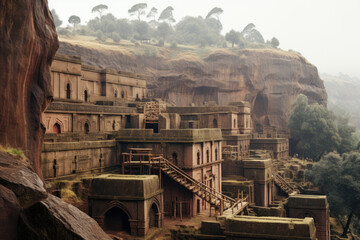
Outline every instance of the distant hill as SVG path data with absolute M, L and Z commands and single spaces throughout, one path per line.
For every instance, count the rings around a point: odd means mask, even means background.
M 324 83 L 328 96 L 328 108 L 338 114 L 344 115 L 345 114 L 349 114 L 350 118 L 350 123 L 357 128 L 358 133 L 360 133 L 360 78 L 353 78 L 347 75 L 341 73 L 336 76 L 328 74 L 320 74 L 321 79 L 323 79 Z

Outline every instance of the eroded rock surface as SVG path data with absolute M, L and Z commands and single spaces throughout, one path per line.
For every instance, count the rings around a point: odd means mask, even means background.
M 325 105 L 327 101 L 327 95 L 322 81 L 319 77 L 317 68 L 300 55 L 293 52 L 289 52 L 273 49 L 218 50 L 210 53 L 204 57 L 191 53 L 181 53 L 174 57 L 169 53 L 164 53 L 154 56 L 137 55 L 130 53 L 126 54 L 122 51 L 117 51 L 113 49 L 102 50 L 79 43 L 73 44 L 69 41 L 61 42 L 59 53 L 71 55 L 80 55 L 84 63 L 100 67 L 106 67 L 124 71 L 129 71 L 146 75 L 149 97 L 156 97 L 165 99 L 178 106 L 188 106 L 192 103 L 200 105 L 208 101 L 214 101 L 220 105 L 243 100 L 250 102 L 252 107 L 252 117 L 255 129 L 261 131 L 262 127 L 268 125 L 275 126 L 280 130 L 286 131 L 292 103 L 300 93 L 307 95 L 310 101 Z
M 0 186 L 0 239 L 6 240 L 10 239 L 8 240 L 16 239 L 17 224 L 21 208 L 14 193 L 10 190 L 1 185 Z
M 22 208 L 26 208 L 38 202 L 47 198 L 47 193 L 45 189 L 42 181 L 36 173 L 32 169 L 27 160 L 20 157 L 15 157 L 9 154 L 10 153 L 0 152 L 0 183 L 7 188 L 12 190 L 15 194 Z
M 21 224 L 23 227 L 23 232 L 17 237 L 25 237 L 30 240 L 58 240 L 69 239 L 80 240 L 84 239 L 89 240 L 109 240 L 111 239 L 100 227 L 93 219 L 75 207 L 62 201 L 62 200 L 50 194 L 47 199 L 29 208 L 23 212 L 21 219 Z
M 58 47 L 58 40 L 54 24 L 48 8 L 46 0 L 1 0 L 0 5 L 0 100 L 1 105 L 0 110 L 0 144 L 20 148 L 24 151 L 25 155 L 31 160 L 37 173 L 41 176 L 40 161 L 40 157 L 43 135 L 44 131 L 41 125 L 41 114 L 47 106 L 51 99 L 52 94 L 51 91 L 50 66 L 54 55 Z

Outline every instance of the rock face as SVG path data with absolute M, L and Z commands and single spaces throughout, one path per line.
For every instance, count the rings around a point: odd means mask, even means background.
M 170 53 L 159 56 L 148 56 L 129 54 L 113 50 L 101 50 L 78 44 L 74 45 L 68 42 L 61 42 L 59 53 L 71 55 L 80 55 L 86 64 L 145 74 L 147 79 L 149 97 L 156 97 L 165 99 L 178 106 L 188 106 L 192 103 L 200 105 L 208 101 L 214 101 L 220 105 L 243 100 L 250 102 L 252 106 L 252 116 L 255 130 L 261 131 L 263 126 L 269 125 L 275 126 L 282 131 L 287 131 L 287 123 L 291 109 L 291 105 L 296 98 L 301 93 L 308 96 L 310 102 L 315 102 L 326 105 L 327 95 L 322 81 L 319 77 L 316 67 L 308 62 L 304 57 L 295 53 L 272 49 L 247 49 L 230 51 L 226 50 L 219 50 L 210 53 L 204 57 L 190 53 L 182 53 L 172 58 Z
M 41 180 L 32 169 L 27 159 L 22 158 L 0 151 L 0 240 L 21 239 L 35 240 L 72 239 L 87 240 L 110 239 L 108 236 L 93 219 L 75 207 L 50 194 L 46 193 Z
M 1 106 L 0 111 L 0 144 L 21 148 L 32 162 L 37 173 L 41 176 L 40 161 L 40 153 L 44 131 L 40 123 L 41 114 L 49 103 L 52 95 L 51 91 L 50 66 L 53 57 L 58 47 L 57 35 L 53 21 L 47 5 L 47 0 L 10 0 L 6 1 L 2 0 L 0 4 L 0 99 Z
M 80 240 L 84 239 L 89 240 L 110 240 L 111 238 L 105 234 L 96 221 L 84 213 L 80 211 L 75 207 L 62 201 L 62 200 L 49 194 L 49 197 L 44 201 L 38 203 L 24 211 L 21 217 L 20 226 L 22 226 L 23 231 L 18 234 L 18 239 L 40 240 L 58 240 L 69 239 Z
M 0 240 L 25 239 L 110 239 L 94 220 L 76 208 L 51 195 L 47 194 L 43 183 L 37 174 L 41 175 L 40 158 L 44 129 L 41 124 L 41 114 L 52 99 L 50 69 L 52 59 L 58 47 L 58 42 L 55 27 L 47 5 L 47 0 L 0 0 L 0 7 L 0 144 Z M 22 149 L 29 159 L 4 152 L 4 146 Z

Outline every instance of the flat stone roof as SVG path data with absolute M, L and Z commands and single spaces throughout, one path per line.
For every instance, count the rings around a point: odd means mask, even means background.
M 251 143 L 270 143 L 268 144 L 273 143 L 281 143 L 288 142 L 288 139 L 286 138 L 252 138 L 251 141 Z
M 268 239 L 316 239 L 316 230 L 313 218 L 298 219 L 294 218 L 268 217 L 240 216 L 235 216 L 226 219 L 225 226 L 225 233 L 234 236 L 240 236 L 245 238 Z
M 325 209 L 328 207 L 328 203 L 326 195 L 310 195 L 299 194 L 295 195 L 288 198 L 288 202 L 287 205 L 289 208 L 306 209 Z
M 159 185 L 159 179 L 157 175 L 132 175 L 110 174 L 102 174 L 104 175 L 97 176 L 91 179 L 90 192 L 90 198 L 106 198 L 126 200 L 144 200 L 156 195 L 160 192 L 162 192 Z
M 221 129 L 209 128 L 203 128 L 201 129 L 172 129 L 166 130 L 164 129 L 160 130 L 160 133 L 153 133 L 153 129 L 122 129 L 117 132 L 116 140 L 122 142 L 161 142 L 184 143 L 202 142 L 209 141 L 218 141 L 223 140 L 222 136 Z
M 272 160 L 270 159 L 246 159 L 244 160 L 243 161 L 242 159 L 244 168 L 266 168 L 271 167 Z

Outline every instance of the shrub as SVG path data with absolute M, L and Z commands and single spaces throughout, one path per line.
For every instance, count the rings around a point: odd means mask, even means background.
M 118 34 L 115 32 L 114 31 L 111 35 L 111 39 L 116 43 L 119 43 L 120 42 L 120 38 L 119 34 Z
M 177 43 L 178 42 L 175 41 L 171 42 L 171 48 L 177 48 Z

